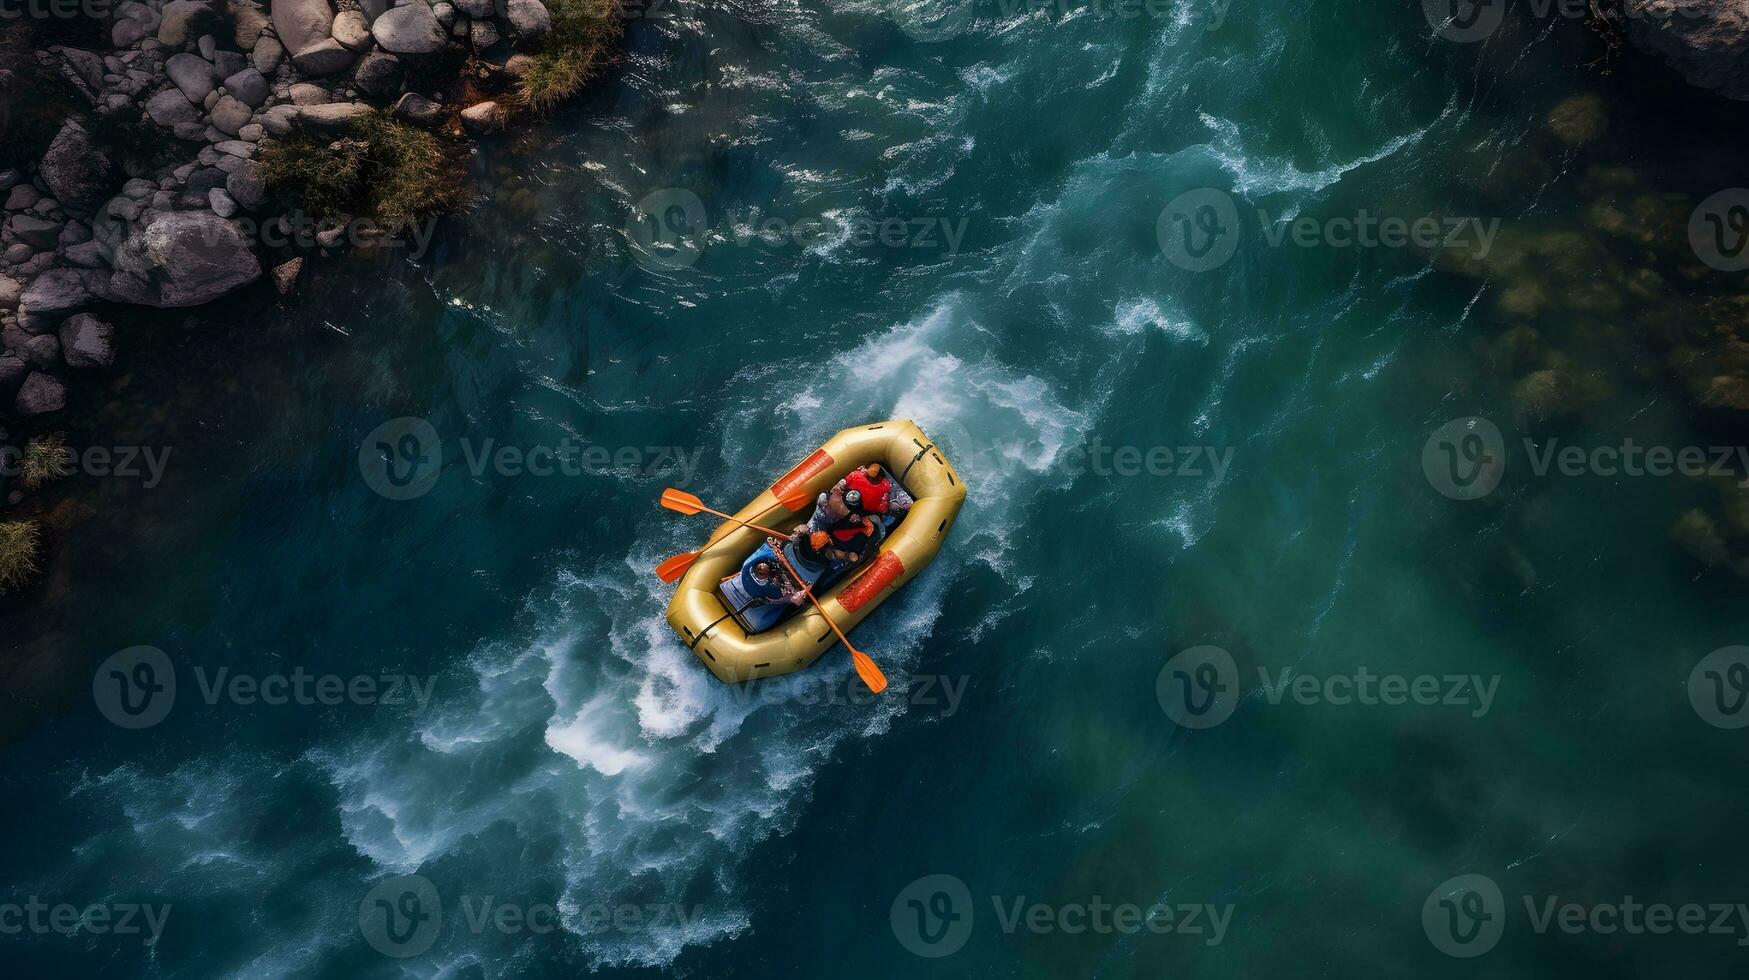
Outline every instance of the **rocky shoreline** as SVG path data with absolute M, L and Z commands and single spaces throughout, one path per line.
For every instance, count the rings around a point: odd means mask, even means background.
M 516 105 L 517 82 L 538 63 L 531 55 L 553 28 L 553 15 L 540 0 L 339 0 L 277 0 L 267 9 L 250 0 L 124 0 L 98 26 L 109 47 L 100 50 L 57 42 L 32 51 L 38 70 L 64 81 L 79 101 L 59 126 L 31 173 L 28 162 L 0 171 L 5 220 L 0 229 L 0 411 L 23 419 L 49 415 L 66 407 L 69 373 L 110 366 L 116 358 L 116 330 L 109 320 L 83 310 L 104 304 L 180 309 L 209 303 L 263 278 L 264 240 L 295 240 L 305 217 L 271 192 L 258 156 L 274 139 L 346 137 L 356 121 L 373 113 L 456 140 L 504 129 Z M 274 284 L 283 292 L 295 287 L 302 259 L 293 255 L 272 266 Z M 308 237 L 319 247 L 336 247 L 350 222 L 333 220 Z M 133 136 L 124 147 L 93 134 L 99 128 L 117 128 Z

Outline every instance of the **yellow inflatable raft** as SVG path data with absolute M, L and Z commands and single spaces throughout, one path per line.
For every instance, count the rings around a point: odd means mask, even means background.
M 823 607 L 846 633 L 932 561 L 952 526 L 966 496 L 966 487 L 940 450 L 911 420 L 893 420 L 842 430 L 734 515 L 739 520 L 785 530 L 807 519 L 816 496 L 860 466 L 878 462 L 908 490 L 915 502 L 908 514 L 883 542 L 876 556 L 827 589 L 815 592 Z M 748 636 L 719 590 L 721 580 L 740 569 L 741 563 L 764 541 L 764 534 L 724 521 L 679 582 L 666 614 L 669 625 L 720 681 L 735 682 L 790 673 L 809 666 L 838 641 L 830 626 L 811 603 L 770 630 Z M 777 501 L 806 490 L 809 503 L 796 515 L 786 510 Z

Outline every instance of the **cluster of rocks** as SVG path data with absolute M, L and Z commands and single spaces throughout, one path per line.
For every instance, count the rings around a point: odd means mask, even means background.
M 539 0 L 337 0 L 273 0 L 271 8 L 246 0 L 126 0 L 116 7 L 107 28 L 113 50 L 100 52 L 59 45 L 35 53 L 41 66 L 60 74 L 88 102 L 92 118 L 152 124 L 178 162 L 155 167 L 132 160 L 111 160 L 84 124 L 70 119 L 59 130 L 33 173 L 0 171 L 0 348 L 0 407 L 28 417 L 64 408 L 67 370 L 108 366 L 114 359 L 114 328 L 83 310 L 103 302 L 181 308 L 208 303 L 262 277 L 256 241 L 239 228 L 273 227 L 269 195 L 255 158 L 262 141 L 294 134 L 338 135 L 357 117 L 379 107 L 416 126 L 437 127 L 457 110 L 464 129 L 479 135 L 502 128 L 510 113 L 490 100 L 463 108 L 446 102 L 441 82 L 418 92 L 414 80 L 439 75 L 431 66 L 465 63 L 470 54 L 511 80 L 532 62 L 513 47 L 536 41 L 551 29 L 551 15 Z M 288 262 L 275 270 L 275 284 L 288 290 L 299 266 Z

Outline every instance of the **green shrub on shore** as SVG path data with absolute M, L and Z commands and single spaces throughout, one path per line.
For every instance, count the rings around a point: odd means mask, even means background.
M 69 476 L 73 470 L 72 452 L 65 445 L 64 433 L 54 433 L 30 439 L 20 461 L 20 483 L 27 490 L 35 489 L 54 480 Z
M 623 25 L 616 15 L 617 0 L 546 0 L 553 27 L 542 40 L 539 49 L 531 55 L 533 63 L 522 75 L 517 97 L 521 104 L 535 111 L 545 111 L 576 94 L 590 81 L 605 61 L 609 46 L 620 34 Z
M 39 571 L 36 559 L 40 531 L 36 521 L 0 521 L 0 592 L 14 591 L 28 583 Z
M 371 219 L 391 226 L 450 209 L 460 195 L 459 169 L 440 139 L 427 131 L 396 121 L 380 110 L 354 120 L 347 137 L 325 141 L 302 135 L 263 141 L 256 159 L 261 175 L 269 187 L 291 196 L 305 212 L 316 219 Z

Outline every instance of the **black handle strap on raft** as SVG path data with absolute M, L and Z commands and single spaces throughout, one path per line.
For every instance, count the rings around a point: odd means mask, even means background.
M 913 457 L 899 478 L 899 483 L 903 485 L 910 470 L 916 463 L 934 448 L 934 444 L 924 445 L 913 437 L 913 443 L 922 447 Z

